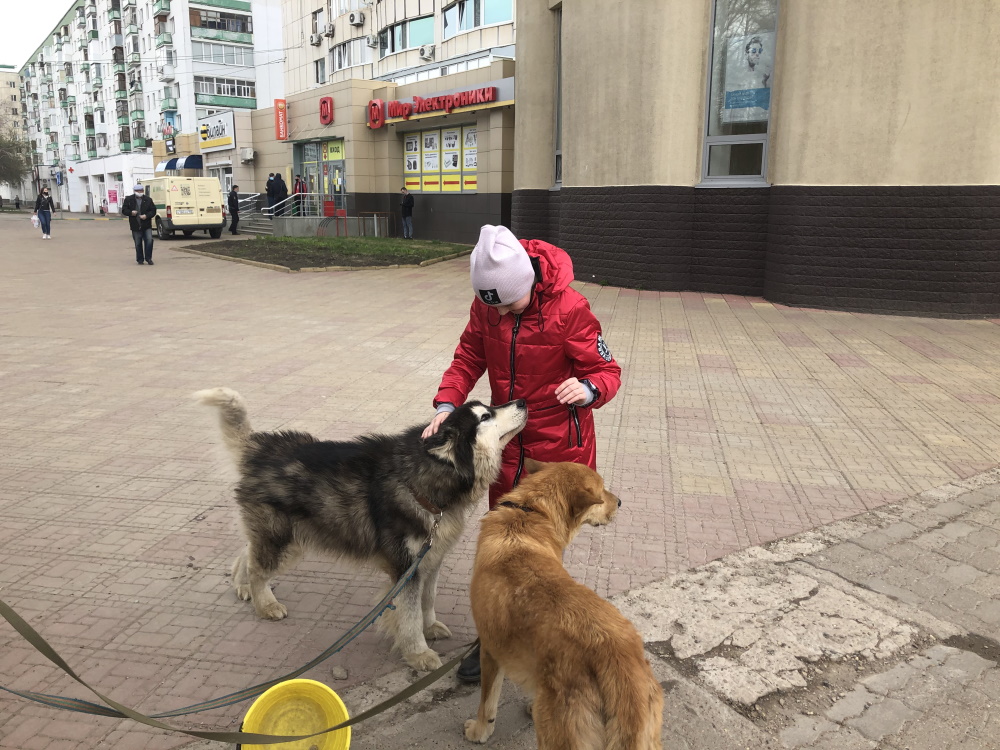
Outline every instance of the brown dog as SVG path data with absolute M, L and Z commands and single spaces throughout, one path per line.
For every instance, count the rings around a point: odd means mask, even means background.
M 483 744 L 493 732 L 504 673 L 535 699 L 532 708 L 539 750 L 648 750 L 661 747 L 663 693 L 644 654 L 642 639 L 634 627 L 614 606 L 571 578 L 562 565 L 562 552 L 583 525 L 608 525 L 621 502 L 604 488 L 602 477 L 587 467 L 572 463 L 544 464 L 527 459 L 528 477 L 482 520 L 471 586 L 472 611 L 481 641 L 481 701 L 477 718 L 465 722 L 465 737 Z

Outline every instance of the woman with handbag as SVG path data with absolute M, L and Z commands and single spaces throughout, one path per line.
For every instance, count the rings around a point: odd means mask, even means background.
M 33 216 L 37 216 L 41 225 L 42 233 L 42 239 L 52 239 L 50 234 L 52 213 L 54 210 L 54 205 L 48 187 L 43 187 L 40 193 L 36 199 Z

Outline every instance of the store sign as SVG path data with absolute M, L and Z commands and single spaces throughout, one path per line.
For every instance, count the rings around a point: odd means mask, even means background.
M 288 123 L 287 104 L 285 99 L 274 99 L 275 123 L 275 140 L 284 141 L 288 139 Z
M 232 111 L 206 117 L 198 120 L 197 129 L 201 154 L 225 150 L 230 150 L 236 148 L 234 116 Z
M 385 106 L 383 101 L 379 99 L 369 100 L 367 109 L 368 113 L 368 126 L 372 129 L 377 129 L 382 127 L 385 122 Z
M 397 101 L 390 101 L 386 108 L 388 118 L 401 118 L 407 121 L 411 115 L 440 111 L 451 113 L 453 109 L 497 101 L 497 87 L 491 86 L 446 95 L 424 98 L 414 95 L 412 103 Z
M 328 125 L 334 122 L 334 101 L 332 97 L 326 96 L 319 99 L 319 112 L 321 124 Z

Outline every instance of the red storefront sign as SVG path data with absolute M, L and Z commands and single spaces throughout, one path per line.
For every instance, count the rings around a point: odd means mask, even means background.
M 276 140 L 283 141 L 288 139 L 288 126 L 287 105 L 285 99 L 274 99 L 275 121 L 275 134 Z
M 497 101 L 497 87 L 484 87 L 458 93 L 425 98 L 414 96 L 412 103 L 395 100 L 385 103 L 381 100 L 370 100 L 368 107 L 368 125 L 373 129 L 381 127 L 387 118 L 401 118 L 407 121 L 411 115 L 440 111 L 451 113 L 453 109 Z
M 321 124 L 326 125 L 330 124 L 334 122 L 334 101 L 332 97 L 326 96 L 328 97 L 321 97 L 319 101 L 319 112 Z
M 369 100 L 367 109 L 368 111 L 368 126 L 372 129 L 377 129 L 383 127 L 385 120 L 385 109 L 383 101 L 379 99 Z

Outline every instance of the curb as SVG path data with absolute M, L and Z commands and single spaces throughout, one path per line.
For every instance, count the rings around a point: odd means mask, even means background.
M 437 258 L 428 259 L 417 264 L 398 264 L 375 266 L 339 266 L 317 267 L 305 267 L 298 269 L 291 269 L 284 266 L 219 254 L 188 248 L 171 248 L 171 249 L 215 259 L 230 261 L 286 273 L 307 273 L 353 271 L 370 271 L 407 268 L 419 268 L 454 259 L 471 254 L 472 249 L 451 254 Z

